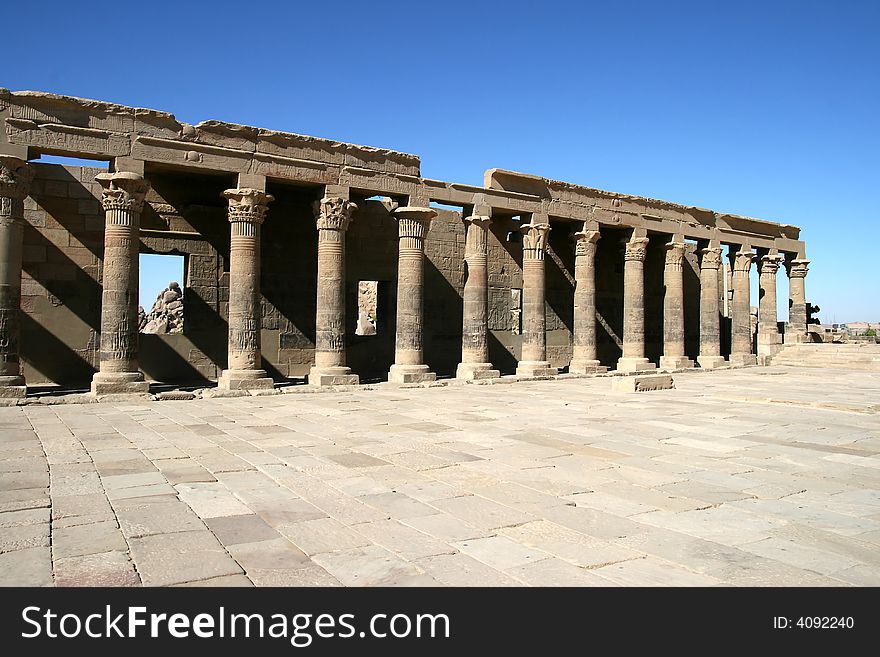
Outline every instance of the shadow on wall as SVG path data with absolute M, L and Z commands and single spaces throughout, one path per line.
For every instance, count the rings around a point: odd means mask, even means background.
M 83 350 L 77 351 L 28 314 L 22 313 L 21 318 L 22 343 L 21 352 L 25 377 L 30 385 L 48 381 L 70 388 L 88 388 L 92 378 L 97 369 L 87 358 L 96 352 L 92 349 L 98 345 L 88 345 Z M 40 376 L 35 376 L 31 369 L 36 370 Z

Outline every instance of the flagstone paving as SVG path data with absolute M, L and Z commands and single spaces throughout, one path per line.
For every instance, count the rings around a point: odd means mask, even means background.
M 728 585 L 821 586 L 880 586 L 880 373 L 772 367 L 675 374 L 676 390 L 613 394 L 608 377 L 519 382 L 512 385 L 460 385 L 402 389 L 385 384 L 337 392 L 179 401 L 0 407 L 0 585 L 465 586 L 705 586 Z

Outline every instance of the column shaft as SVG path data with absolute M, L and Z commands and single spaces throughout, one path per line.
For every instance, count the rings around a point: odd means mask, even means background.
M 473 215 L 464 219 L 466 227 L 466 247 L 465 258 L 467 266 L 467 276 L 464 287 L 463 299 L 462 359 L 457 369 L 457 378 L 467 380 L 499 377 L 499 371 L 493 369 L 489 361 L 488 340 L 488 228 L 490 221 L 488 216 Z
M 337 385 L 356 385 L 359 381 L 358 376 L 350 374 L 350 368 L 346 367 L 345 342 L 345 244 L 346 232 L 357 205 L 340 197 L 326 197 L 315 203 L 315 213 L 318 230 L 318 252 L 315 365 L 309 373 L 309 383 L 316 386 Z
M 227 390 L 273 389 L 273 381 L 261 367 L 261 351 L 260 234 L 268 203 L 275 199 L 261 190 L 248 188 L 226 190 L 222 196 L 230 202 L 228 216 L 231 228 L 228 319 L 229 323 L 228 346 L 228 364 L 218 381 L 218 388 Z
M 750 268 L 755 255 L 748 247 L 744 246 L 731 255 L 733 297 L 731 309 L 731 351 L 730 360 L 731 364 L 744 365 L 754 365 L 757 361 L 753 349 L 750 297 Z
M 779 350 L 780 338 L 778 329 L 776 283 L 776 277 L 781 258 L 778 254 L 769 254 L 760 257 L 759 282 L 760 289 L 759 296 L 758 349 L 758 355 L 765 358 L 773 355 Z
M 407 206 L 396 209 L 395 214 L 398 220 L 399 236 L 397 301 L 395 348 L 395 361 L 389 372 L 389 383 L 409 383 L 428 382 L 436 379 L 436 375 L 424 364 L 423 343 L 424 265 L 424 243 L 431 221 L 436 215 L 436 211 L 426 207 Z
M 572 346 L 572 359 L 569 365 L 569 373 L 582 374 L 606 371 L 597 358 L 596 329 L 596 308 L 595 293 L 596 283 L 595 258 L 597 243 L 600 238 L 600 232 L 584 230 L 575 234 L 575 279 Z
M 521 357 L 516 372 L 519 377 L 553 376 L 558 373 L 557 368 L 552 368 L 546 358 L 545 272 L 544 259 L 550 227 L 549 223 L 532 223 L 522 226 L 523 238 L 522 344 Z
M 26 387 L 20 364 L 20 314 L 23 226 L 23 200 L 28 194 L 33 172 L 24 160 L 0 155 L 0 398 L 20 398 L 26 395 Z
M 789 320 L 786 331 L 785 343 L 808 341 L 807 332 L 807 313 L 805 293 L 805 279 L 810 261 L 805 259 L 795 259 L 789 263 L 788 269 L 790 296 Z
M 663 355 L 660 360 L 660 368 L 670 370 L 689 368 L 693 367 L 693 361 L 685 356 L 685 342 L 683 268 L 685 248 L 685 243 L 674 240 L 666 245 L 666 254 L 664 270 L 664 340 Z
M 717 247 L 703 248 L 700 273 L 700 351 L 697 359 L 701 368 L 714 368 L 724 365 L 726 361 L 721 355 L 720 332 L 719 277 L 719 271 L 721 259 L 721 249 Z
M 145 195 L 150 185 L 139 174 L 128 172 L 100 173 L 96 178 L 103 187 L 102 201 L 105 212 L 105 231 L 102 286 L 100 357 L 100 369 L 93 377 L 91 389 L 94 394 L 127 393 L 147 393 L 150 387 L 139 370 L 138 357 L 138 323 L 137 316 L 139 281 L 139 223 Z
M 649 241 L 648 237 L 633 237 L 625 243 L 624 262 L 623 336 L 623 350 L 617 366 L 618 371 L 628 372 L 655 369 L 656 365 L 644 357 L 644 265 Z

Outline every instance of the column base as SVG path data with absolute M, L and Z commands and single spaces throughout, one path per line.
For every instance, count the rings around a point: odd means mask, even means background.
M 549 361 L 520 361 L 516 369 L 516 376 L 520 378 L 553 377 L 558 376 L 558 369 L 550 366 Z
M 599 360 L 579 359 L 573 359 L 569 365 L 568 372 L 571 374 L 583 374 L 602 373 L 607 372 L 607 367 L 601 365 Z
M 20 376 L 0 376 L 0 398 L 25 398 L 27 390 L 24 377 Z
M 700 368 L 705 369 L 712 369 L 722 367 L 727 365 L 727 361 L 721 356 L 705 356 L 699 355 L 697 359 Z
M 339 366 L 341 367 L 325 367 L 321 368 L 315 367 L 311 367 L 308 377 L 308 381 L 309 385 L 317 387 L 332 386 L 359 385 L 359 376 L 351 373 L 350 367 Z
M 457 368 L 456 373 L 456 378 L 462 380 L 472 380 L 500 378 L 500 371 L 493 369 L 491 363 L 460 363 Z
M 621 372 L 635 372 L 653 370 L 657 368 L 657 365 L 646 358 L 641 358 L 623 357 L 618 360 L 616 371 Z
M 389 371 L 388 379 L 389 383 L 405 384 L 414 383 L 432 382 L 436 380 L 436 374 L 430 371 L 428 365 L 405 365 L 393 364 Z
M 797 332 L 793 329 L 791 329 L 786 331 L 783 337 L 784 344 L 788 344 L 807 343 L 811 341 L 809 333 L 805 331 L 801 332 Z M 788 325 L 785 329 L 789 329 Z
M 729 361 L 731 365 L 741 366 L 756 365 L 757 363 L 757 356 L 754 354 L 730 354 Z
M 661 356 L 659 363 L 659 369 L 664 370 L 673 370 L 694 368 L 694 360 L 688 358 L 685 356 Z
M 218 380 L 218 389 L 225 390 L 239 390 L 243 391 L 273 389 L 274 387 L 274 382 L 272 378 L 267 376 L 267 371 L 261 370 L 223 370 Z
M 149 383 L 145 381 L 142 373 L 138 372 L 97 372 L 93 377 L 91 385 L 91 393 L 95 395 L 124 394 L 140 394 L 149 392 Z

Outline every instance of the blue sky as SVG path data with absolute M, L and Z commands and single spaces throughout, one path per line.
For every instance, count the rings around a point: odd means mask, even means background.
M 611 190 L 648 196 L 799 225 L 812 263 L 807 280 L 808 298 L 822 307 L 823 321 L 880 321 L 880 295 L 874 263 L 880 186 L 880 77 L 880 3 L 867 1 L 657 2 L 376 2 L 122 3 L 41 3 L 40 19 L 27 3 L 12 3 L 4 12 L 4 45 L 11 57 L 0 84 L 13 89 L 36 89 L 168 110 L 187 123 L 213 118 L 419 153 L 423 176 L 479 184 L 486 168 L 502 167 Z M 787 281 L 780 275 L 780 298 L 787 296 Z

